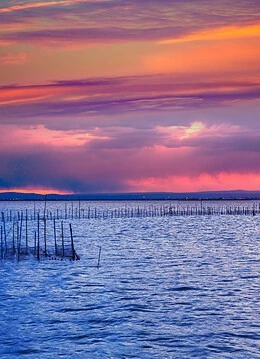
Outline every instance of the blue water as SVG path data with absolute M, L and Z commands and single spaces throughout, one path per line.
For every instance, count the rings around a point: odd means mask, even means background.
M 168 217 L 92 219 L 72 220 L 76 251 L 81 255 L 81 261 L 36 260 L 32 258 L 25 260 L 0 260 L 0 358 L 26 357 L 31 358 L 176 358 L 260 358 L 260 262 L 259 251 L 260 229 L 260 216 L 217 216 L 190 216 Z M 99 269 L 97 265 L 100 246 L 101 252 Z M 96 206 L 114 205 L 100 202 Z M 18 203 L 27 208 L 32 204 Z M 2 202 L 2 207 L 10 205 Z M 61 205 L 53 203 L 47 206 Z

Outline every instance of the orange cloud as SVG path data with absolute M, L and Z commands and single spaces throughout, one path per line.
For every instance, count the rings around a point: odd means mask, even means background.
M 47 92 L 46 89 L 34 88 L 17 88 L 13 87 L 15 88 L 4 88 L 0 89 L 0 105 L 15 103 L 24 102 L 29 102 L 49 97 L 51 91 Z
M 237 79 L 242 76 L 243 78 L 250 77 L 254 74 L 255 79 L 259 79 L 260 67 L 259 63 L 260 55 L 259 39 L 249 38 L 245 40 L 238 39 L 234 41 L 229 40 L 212 42 L 199 42 L 192 44 L 184 44 L 168 45 L 155 52 L 144 57 L 143 61 L 148 71 L 155 73 L 192 73 L 203 74 L 207 73 L 212 77 L 218 77 L 226 78 L 228 72 L 229 77 L 234 77 L 235 72 Z
M 69 100 L 75 92 L 78 96 L 82 90 L 79 85 L 79 87 L 66 87 L 55 85 L 51 86 L 45 85 L 47 86 L 35 85 L 36 86 L 6 87 L 0 88 L 0 105 L 7 104 L 23 102 L 29 102 L 39 100 L 48 99 L 52 101 L 58 98 L 61 98 L 65 100 Z M 83 97 L 87 97 L 86 93 Z
M 63 195 L 67 194 L 71 194 L 73 192 L 65 191 L 61 190 L 57 188 L 53 188 L 47 187 L 49 188 L 44 187 L 30 186 L 26 187 L 15 187 L 11 189 L 12 192 L 31 193 L 39 194 L 43 195 L 54 194 L 52 193 Z M 2 188 L 1 190 L 0 188 L 0 193 L 9 192 L 10 190 L 10 188 L 5 188 L 7 189 Z
M 213 29 L 209 29 L 186 35 L 180 38 L 168 39 L 162 40 L 158 42 L 161 44 L 168 44 L 184 42 L 203 41 L 221 40 L 232 39 L 250 38 L 259 37 L 260 33 L 260 24 L 253 25 L 241 27 L 233 26 L 229 26 Z

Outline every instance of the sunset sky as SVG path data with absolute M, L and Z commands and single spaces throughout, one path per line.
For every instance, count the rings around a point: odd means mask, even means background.
M 33 0 L 0 0 L 0 191 L 20 191 L 44 193 L 77 193 L 163 191 L 182 192 L 237 189 L 260 190 L 260 0 L 145 0 Z

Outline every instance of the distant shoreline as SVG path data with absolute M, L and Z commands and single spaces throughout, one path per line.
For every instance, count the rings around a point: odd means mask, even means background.
M 152 192 L 147 193 L 143 192 L 137 193 L 106 193 L 100 194 L 96 193 L 92 194 L 69 194 L 67 195 L 51 194 L 46 195 L 33 193 L 7 192 L 0 193 L 0 201 L 82 201 L 154 201 L 156 200 L 161 201 L 173 200 L 186 201 L 209 201 L 213 200 L 215 201 L 228 200 L 232 201 L 247 200 L 260 200 L 260 191 L 251 191 L 235 190 L 233 191 L 215 191 L 178 193 L 164 192 Z

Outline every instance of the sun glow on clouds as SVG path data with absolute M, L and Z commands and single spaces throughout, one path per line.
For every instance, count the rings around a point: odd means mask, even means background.
M 187 139 L 197 135 L 200 135 L 208 131 L 203 123 L 199 121 L 195 121 L 190 124 L 190 126 L 157 126 L 156 130 L 160 133 L 162 134 L 170 140 L 174 141 L 179 141 Z
M 242 75 L 245 77 L 254 73 L 259 80 L 257 73 L 260 69 L 258 58 L 260 58 L 260 48 L 258 47 L 259 39 L 248 39 L 246 40 L 239 40 L 235 41 L 227 40 L 220 42 L 199 42 L 189 47 L 182 45 L 175 47 L 167 46 L 159 50 L 155 50 L 154 53 L 150 54 L 143 58 L 144 63 L 151 72 L 159 73 L 157 72 L 166 73 L 173 72 L 192 73 L 197 72 L 203 74 L 207 73 L 212 77 L 220 78 L 223 74 L 227 74 L 231 78 L 236 78 Z M 243 72 L 247 69 L 247 73 Z
M 259 46 L 260 24 L 255 25 L 237 27 L 232 26 L 210 30 L 204 30 L 189 34 L 186 34 L 179 38 L 169 39 L 158 41 L 162 45 L 159 49 L 155 49 L 154 53 L 143 58 L 145 64 L 150 71 L 155 72 L 164 72 L 166 73 L 174 71 L 191 72 L 198 71 L 202 73 L 224 73 L 229 72 L 229 76 L 234 72 L 238 76 L 238 71 L 242 71 L 246 68 L 248 73 L 258 71 L 258 79 L 260 68 L 259 64 L 260 52 Z
M 201 122 L 193 122 L 190 127 L 186 129 L 185 130 L 185 134 L 179 139 L 183 139 L 191 137 L 198 134 L 202 132 L 205 127 L 203 123 Z
M 28 194 L 32 193 L 44 195 L 53 194 L 58 194 L 62 195 L 71 194 L 73 193 L 68 191 L 63 191 L 57 188 L 38 187 L 36 186 L 29 186 L 27 187 L 19 187 L 5 188 L 0 189 L 0 193 L 8 192 L 8 191 L 12 192 L 23 193 L 28 193 Z

